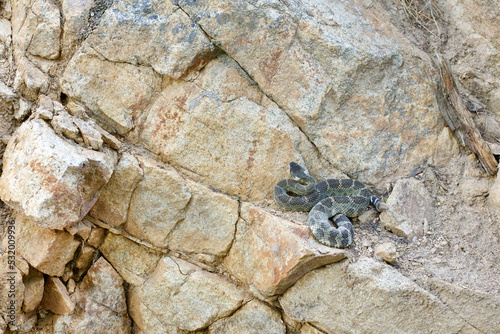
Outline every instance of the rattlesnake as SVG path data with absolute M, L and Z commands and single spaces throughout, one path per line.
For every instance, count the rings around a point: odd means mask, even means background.
M 313 234 L 319 242 L 331 247 L 342 248 L 348 247 L 352 243 L 354 233 L 352 224 L 347 217 L 357 217 L 366 210 L 371 202 L 379 212 L 388 209 L 388 205 L 376 197 L 371 195 L 368 189 L 359 181 L 348 179 L 328 179 L 317 183 L 307 170 L 294 162 L 290 162 L 290 173 L 293 179 L 284 179 L 278 182 L 274 189 L 274 198 L 277 204 L 282 208 L 289 211 L 310 211 L 308 217 L 308 223 Z M 338 227 L 333 227 L 329 221 L 330 216 Z

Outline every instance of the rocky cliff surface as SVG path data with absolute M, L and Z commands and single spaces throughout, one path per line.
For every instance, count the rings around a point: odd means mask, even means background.
M 437 102 L 438 58 L 448 59 L 460 90 L 479 129 L 495 154 L 500 136 L 500 30 L 500 8 L 488 1 L 429 1 L 231 0 L 173 1 L 139 0 L 8 0 L 0 3 L 0 153 L 4 154 L 0 182 L 1 213 L 0 236 L 0 331 L 26 333 L 289 333 L 294 334 L 353 333 L 500 333 L 500 224 L 500 181 L 485 172 L 476 157 L 448 127 Z M 360 180 L 391 206 L 383 215 L 371 209 L 354 221 L 355 244 L 345 251 L 320 245 L 308 230 L 306 213 L 282 212 L 272 199 L 273 186 L 287 175 L 290 160 L 305 165 L 315 178 L 348 177 Z

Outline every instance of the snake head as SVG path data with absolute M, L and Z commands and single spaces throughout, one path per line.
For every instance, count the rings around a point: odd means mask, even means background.
M 305 168 L 294 162 L 290 162 L 290 173 L 293 179 L 299 181 L 299 180 L 303 180 L 309 178 L 310 176 L 308 172 Z

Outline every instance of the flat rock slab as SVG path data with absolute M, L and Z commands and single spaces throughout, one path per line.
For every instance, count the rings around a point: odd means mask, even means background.
M 292 319 L 302 322 L 308 322 L 327 333 L 421 333 L 424 327 L 428 333 L 481 333 L 463 319 L 442 301 L 388 265 L 366 257 L 362 257 L 356 262 L 348 265 L 344 262 L 327 266 L 308 273 L 284 294 L 280 299 L 280 303 L 284 310 Z
M 217 276 L 178 258 L 166 257 L 161 259 L 151 277 L 141 287 L 131 287 L 128 300 L 129 304 L 129 312 L 136 324 L 145 333 L 177 333 L 183 331 L 195 331 L 203 328 L 220 319 L 229 315 L 241 306 L 246 296 L 244 292 L 231 283 Z
M 56 135 L 50 126 L 40 119 L 35 119 L 23 123 L 16 131 L 10 140 L 4 155 L 3 173 L 0 179 L 0 196 L 3 201 L 16 210 L 21 212 L 42 227 L 60 230 L 75 224 L 85 216 L 96 201 L 100 190 L 111 176 L 115 162 L 114 155 L 83 148 Z
M 241 209 L 241 219 L 238 223 L 235 241 L 224 263 L 230 272 L 239 279 L 255 288 L 264 296 L 269 296 L 282 293 L 306 273 L 313 269 L 344 259 L 346 255 L 345 251 L 325 246 L 317 242 L 312 235 L 308 226 L 295 224 L 275 216 L 259 208 L 247 203 L 243 203 Z

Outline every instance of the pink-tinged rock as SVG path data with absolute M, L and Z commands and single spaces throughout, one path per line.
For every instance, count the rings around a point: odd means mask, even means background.
M 3 173 L 0 179 L 0 195 L 2 200 L 11 207 L 27 216 L 42 227 L 47 228 L 61 230 L 74 224 L 79 221 L 85 216 L 97 199 L 100 190 L 111 176 L 115 162 L 114 154 L 110 151 L 106 153 L 85 149 L 56 135 L 54 131 L 43 121 L 39 119 L 35 119 L 26 122 L 18 128 L 10 140 L 4 155 Z
M 56 319 L 54 325 L 54 332 L 59 333 L 86 333 L 91 327 L 93 333 L 116 333 L 118 334 L 131 332 L 131 322 L 128 316 L 123 281 L 121 277 L 105 259 L 101 257 L 91 266 L 83 280 L 79 283 L 75 292 L 71 297 L 75 304 L 75 309 L 73 313 L 61 316 Z
M 44 309 L 49 310 L 56 314 L 67 314 L 73 312 L 75 305 L 71 300 L 68 293 L 67 289 L 58 277 L 48 277 L 45 283 L 44 292 L 42 301 L 41 305 Z
M 308 226 L 295 224 L 275 216 L 248 203 L 243 203 L 241 210 L 241 219 L 238 223 L 237 232 L 234 244 L 224 262 L 230 273 L 242 281 L 257 289 L 264 297 L 282 293 L 306 273 L 318 267 L 344 259 L 346 256 L 344 251 L 322 245 L 315 240 Z
M 80 243 L 76 238 L 69 233 L 64 231 L 56 231 L 40 227 L 40 226 L 24 216 L 17 214 L 15 225 L 16 233 L 16 252 L 29 262 L 29 264 L 45 274 L 52 276 L 63 276 L 65 265 L 72 260 L 75 252 Z M 6 237 L 3 241 L 3 246 L 6 247 L 8 242 Z

